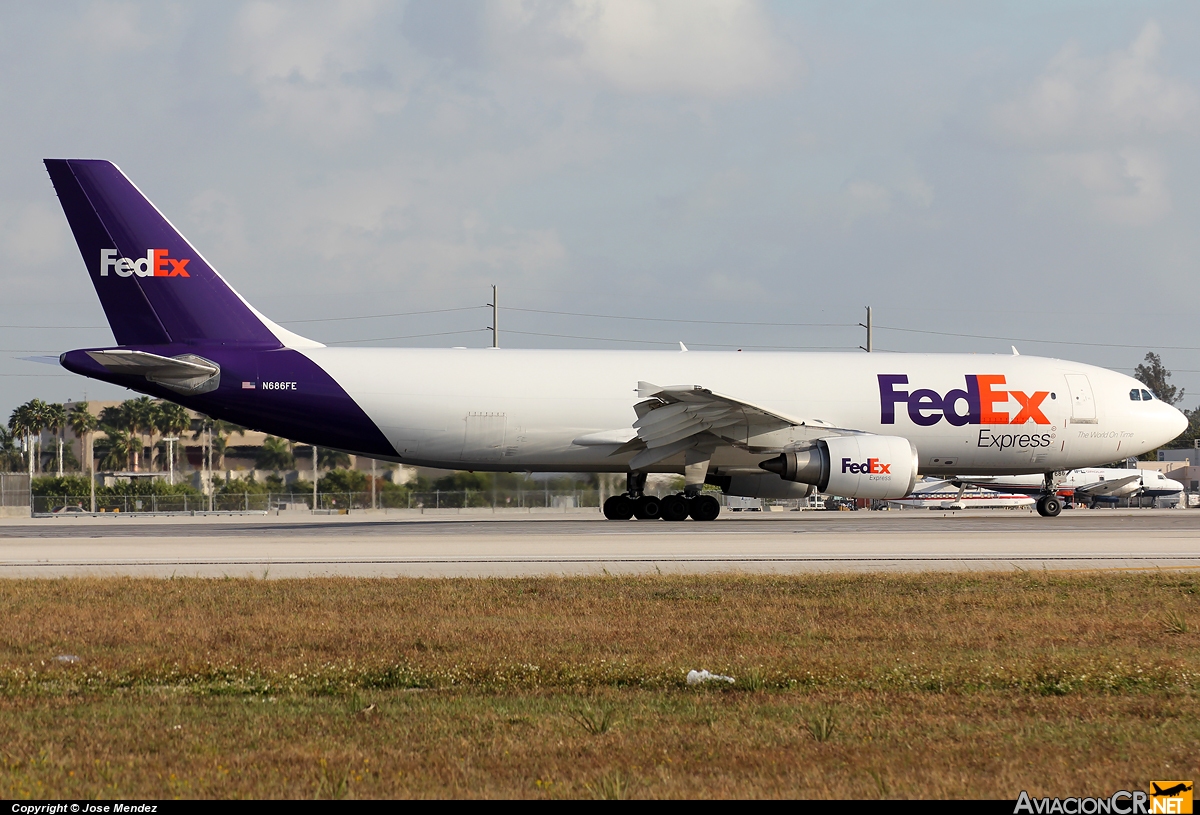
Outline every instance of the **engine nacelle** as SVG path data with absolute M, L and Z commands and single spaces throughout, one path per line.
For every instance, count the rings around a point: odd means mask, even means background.
M 785 480 L 815 485 L 822 492 L 843 497 L 857 498 L 898 499 L 910 493 L 918 476 L 918 458 L 916 449 L 907 439 L 891 436 L 857 435 L 830 437 L 818 440 L 814 447 L 800 451 L 784 453 L 777 457 L 760 463 L 760 467 L 776 474 Z
M 722 488 L 723 493 L 730 496 L 771 499 L 796 499 L 808 497 L 816 491 L 813 485 L 785 481 L 768 472 L 758 473 L 739 473 L 710 480 Z

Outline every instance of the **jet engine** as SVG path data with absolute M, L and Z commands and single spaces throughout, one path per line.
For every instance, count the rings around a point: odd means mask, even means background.
M 819 491 L 837 496 L 855 498 L 899 499 L 911 492 L 918 476 L 918 458 L 916 449 L 907 439 L 893 436 L 862 435 L 830 437 L 818 440 L 814 446 L 803 450 L 784 453 L 777 457 L 760 463 L 762 469 L 775 473 L 785 480 L 815 485 Z
M 720 487 L 725 495 L 754 498 L 777 499 L 795 499 L 809 497 L 815 490 L 813 485 L 787 482 L 767 472 L 750 473 L 740 472 L 722 476 L 708 476 L 706 482 Z

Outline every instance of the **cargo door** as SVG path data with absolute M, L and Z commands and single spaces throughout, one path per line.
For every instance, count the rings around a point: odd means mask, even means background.
M 506 429 L 506 413 L 468 413 L 465 419 L 465 434 L 461 457 L 462 461 L 478 461 L 482 462 L 499 460 L 502 456 Z
M 1090 382 L 1086 376 L 1081 374 L 1065 374 L 1071 400 L 1072 414 L 1072 423 L 1093 424 L 1097 422 L 1096 406 Z

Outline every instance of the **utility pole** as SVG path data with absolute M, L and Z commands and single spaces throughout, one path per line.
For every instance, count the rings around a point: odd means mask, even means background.
M 168 444 L 169 470 L 169 483 L 174 486 L 174 443 L 179 441 L 178 437 L 166 437 L 161 440 Z
M 206 425 L 206 470 L 205 491 L 208 496 L 208 511 L 213 512 L 212 460 L 212 430 L 211 421 Z
M 869 353 L 873 351 L 873 336 L 872 307 L 866 306 L 866 323 L 859 323 L 859 326 L 866 328 L 866 346 L 859 347 Z
M 317 509 L 318 493 L 318 449 L 315 443 L 312 447 L 312 461 L 314 478 L 313 481 L 313 512 L 315 513 Z
M 492 323 L 490 327 L 492 331 L 492 348 L 499 348 L 498 339 L 498 309 L 497 286 L 493 284 L 492 288 L 493 292 L 492 303 L 488 304 L 492 307 L 493 312 Z
M 376 460 L 371 458 L 371 509 L 375 511 L 376 507 Z

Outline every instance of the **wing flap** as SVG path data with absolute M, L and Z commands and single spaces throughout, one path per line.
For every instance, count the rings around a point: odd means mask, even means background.
M 638 419 L 634 422 L 635 436 L 646 448 L 636 455 L 630 465 L 634 469 L 655 463 L 699 444 L 703 435 L 707 435 L 707 444 L 715 442 L 756 449 L 764 445 L 751 444 L 751 440 L 766 442 L 766 447 L 781 449 L 791 444 L 834 435 L 843 435 L 860 432 L 834 427 L 820 420 L 801 420 L 698 386 L 681 386 L 663 387 L 641 380 L 638 384 L 639 397 L 650 399 L 637 404 Z

